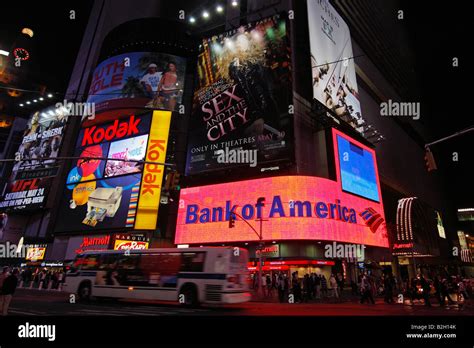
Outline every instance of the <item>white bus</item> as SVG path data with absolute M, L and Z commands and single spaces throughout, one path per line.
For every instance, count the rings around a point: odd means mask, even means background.
M 96 298 L 116 298 L 177 301 L 186 306 L 193 306 L 203 303 L 239 303 L 249 301 L 251 296 L 247 285 L 248 273 L 247 265 L 248 259 L 248 253 L 245 249 L 230 247 L 202 247 L 198 248 L 172 249 L 156 249 L 120 251 L 90 251 L 78 255 L 66 277 L 63 290 L 77 294 L 81 300 L 89 300 L 92 296 Z

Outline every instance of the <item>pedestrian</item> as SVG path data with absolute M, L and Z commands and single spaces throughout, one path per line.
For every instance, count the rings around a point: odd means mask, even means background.
M 285 296 L 287 289 L 287 285 L 286 281 L 281 273 L 279 274 L 277 281 L 277 286 L 279 298 L 280 303 L 286 302 L 285 301 Z
M 311 285 L 310 283 L 311 289 L 311 298 L 314 299 L 316 298 L 316 281 L 317 277 L 315 273 L 312 273 L 311 276 Z
M 304 278 L 303 279 L 303 300 L 304 302 L 308 302 L 311 292 L 310 282 L 310 278 L 308 274 L 305 274 Z
M 301 302 L 301 286 L 299 281 L 297 272 L 294 272 L 292 276 L 292 288 L 294 297 L 294 301 L 298 303 Z
M 466 286 L 463 279 L 461 279 L 458 284 L 458 287 L 459 295 L 461 295 L 464 299 L 465 300 L 469 299 L 469 297 L 466 290 Z
M 328 292 L 327 281 L 324 275 L 325 274 L 321 274 L 321 284 L 322 298 L 327 297 Z
M 272 282 L 270 275 L 267 274 L 266 277 L 267 293 L 267 297 L 271 298 L 273 297 L 273 293 Z
M 340 273 L 338 273 L 336 277 L 337 284 L 339 291 L 339 295 L 341 298 L 343 294 L 344 284 L 344 278 L 342 274 Z
M 262 291 L 262 295 L 263 297 L 267 297 L 267 290 L 266 292 L 267 286 L 267 281 L 266 281 L 267 279 L 265 274 L 262 274 L 261 280 L 262 284 L 261 283 Z
M 334 293 L 334 297 L 337 298 L 339 298 L 338 289 L 337 281 L 334 275 L 335 274 L 331 274 L 329 281 L 331 287 Z
M 393 303 L 393 293 L 394 283 L 392 274 L 390 273 L 391 274 L 386 274 L 384 278 L 384 301 L 387 303 Z
M 320 275 L 317 275 L 316 274 L 314 284 L 315 282 L 316 299 L 321 299 L 321 280 Z
M 6 316 L 8 313 L 9 306 L 12 298 L 17 286 L 18 282 L 18 270 L 14 269 L 10 275 L 4 280 L 1 290 L 0 303 L 0 311 L 1 315 Z
M 430 295 L 430 292 L 431 288 L 429 283 L 424 276 L 425 275 L 421 275 L 420 278 L 421 292 L 422 290 L 422 296 L 424 300 L 425 306 L 431 307 L 431 304 L 429 299 Z
M 2 286 L 4 281 L 9 275 L 9 268 L 8 266 L 4 266 L 2 270 L 2 273 L 0 275 L 0 290 Z
M 440 275 L 437 275 L 434 279 L 434 281 L 435 295 L 437 299 L 440 306 L 443 306 L 444 304 L 444 300 L 442 297 L 442 290 L 441 292 L 442 284 L 442 280 Z
M 372 295 L 372 287 L 368 278 L 365 274 L 362 278 L 361 283 L 361 287 L 360 291 L 362 296 L 361 297 L 360 302 L 362 305 L 365 301 L 366 299 L 369 304 L 369 299 L 372 304 L 375 304 L 375 302 Z

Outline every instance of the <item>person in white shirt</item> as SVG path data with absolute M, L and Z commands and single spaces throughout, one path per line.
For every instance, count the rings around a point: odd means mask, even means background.
M 157 71 L 157 65 L 153 63 L 149 64 L 147 72 L 141 79 L 140 82 L 144 85 L 145 89 L 146 92 L 149 98 L 154 98 L 158 90 L 158 87 L 160 83 L 162 76 L 162 72 Z
M 266 275 L 264 274 L 262 274 L 262 279 L 261 277 L 262 284 L 262 288 L 263 296 L 267 297 L 267 284 Z

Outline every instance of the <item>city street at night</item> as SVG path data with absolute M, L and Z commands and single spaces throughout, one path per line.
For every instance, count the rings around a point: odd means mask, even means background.
M 31 2 L 5 1 L 0 22 L 0 347 L 91 345 L 169 346 L 258 345 L 312 346 L 430 344 L 457 345 L 474 343 L 474 132 L 469 83 L 474 73 L 469 35 L 472 14 L 455 1 L 450 4 L 405 0 L 39 0 Z
M 376 304 L 360 304 L 354 299 L 338 303 L 331 299 L 316 303 L 307 303 L 281 304 L 277 302 L 249 302 L 241 304 L 218 306 L 204 306 L 200 308 L 184 308 L 178 304 L 170 304 L 165 302 L 153 301 L 126 300 L 112 301 L 91 301 L 87 303 L 69 303 L 69 294 L 53 291 L 44 291 L 40 293 L 36 290 L 20 290 L 11 305 L 10 314 L 20 316 L 60 316 L 64 315 L 71 316 L 189 316 L 225 316 L 229 315 L 248 316 L 380 316 L 467 316 L 474 315 L 473 303 L 460 308 L 456 305 L 441 308 L 436 302 L 432 308 L 426 308 L 422 303 L 415 303 L 415 305 L 387 304 L 381 299 L 377 299 Z

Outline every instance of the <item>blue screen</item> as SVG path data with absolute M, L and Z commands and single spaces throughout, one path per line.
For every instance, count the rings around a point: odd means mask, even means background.
M 372 153 L 352 143 L 348 140 L 338 135 L 337 134 L 338 152 L 340 167 L 340 172 L 343 190 L 355 194 L 378 202 L 380 201 L 378 190 L 375 167 L 375 161 Z

